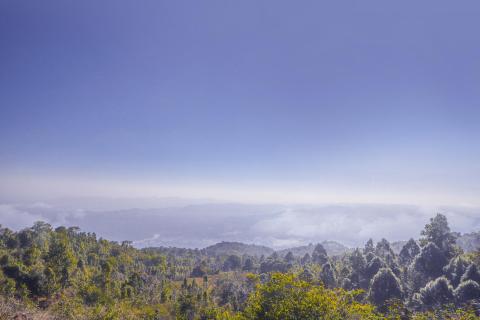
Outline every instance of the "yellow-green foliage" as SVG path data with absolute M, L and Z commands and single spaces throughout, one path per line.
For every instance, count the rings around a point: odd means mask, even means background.
M 371 305 L 359 303 L 355 300 L 356 296 L 359 292 L 348 292 L 341 289 L 335 290 L 329 290 L 320 285 L 316 285 L 299 279 L 294 274 L 289 274 L 273 273 L 269 281 L 264 284 L 259 284 L 253 294 L 249 297 L 243 317 L 247 319 L 279 320 L 316 319 L 342 320 L 349 319 L 380 319 Z

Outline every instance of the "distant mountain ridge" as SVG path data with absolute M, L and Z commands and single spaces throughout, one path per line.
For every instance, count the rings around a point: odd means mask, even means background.
M 158 250 L 162 252 L 193 252 L 203 253 L 211 256 L 234 255 L 241 256 L 245 255 L 259 257 L 263 256 L 267 257 L 276 252 L 281 257 L 285 256 L 288 252 L 292 252 L 293 256 L 302 257 L 307 253 L 311 255 L 315 247 L 316 243 L 303 246 L 294 247 L 277 251 L 267 246 L 237 242 L 222 241 L 202 249 L 191 249 L 175 247 L 155 247 L 143 248 L 146 250 Z M 323 241 L 321 243 L 326 250 L 328 255 L 333 256 L 344 254 L 351 249 L 335 241 Z
M 289 248 L 277 251 L 280 256 L 285 256 L 288 252 L 292 252 L 293 256 L 302 257 L 306 254 L 312 255 L 314 249 L 316 244 L 311 243 L 308 245 Z M 328 255 L 331 256 L 341 255 L 347 252 L 349 248 L 342 244 L 338 242 L 334 241 L 324 241 L 319 243 L 326 249 Z
M 317 243 L 311 243 L 307 245 L 294 247 L 280 250 L 275 250 L 266 246 L 254 244 L 248 244 L 240 242 L 235 242 L 223 241 L 209 246 L 202 249 L 192 249 L 173 247 L 151 247 L 148 249 L 156 249 L 167 252 L 181 252 L 185 251 L 196 252 L 202 252 L 210 256 L 234 255 L 241 256 L 245 255 L 259 257 L 264 256 L 266 257 L 272 255 L 275 251 L 280 257 L 284 257 L 289 251 L 296 257 L 302 257 L 307 253 L 311 255 Z M 474 232 L 463 234 L 457 234 L 457 245 L 466 252 L 471 252 L 480 248 L 480 232 Z M 335 241 L 323 241 L 319 243 L 326 249 L 328 256 L 336 256 L 344 254 L 353 249 Z M 407 241 L 396 241 L 391 243 L 392 250 L 397 254 L 399 253 Z
M 268 256 L 274 253 L 273 249 L 265 246 L 252 244 L 248 244 L 237 242 L 229 242 L 223 241 L 210 246 L 209 246 L 204 249 L 207 254 L 215 256 L 218 255 L 237 255 L 239 256 L 246 255 L 259 257 L 264 256 Z
M 316 244 L 310 244 L 305 246 L 301 246 L 275 251 L 274 249 L 264 246 L 252 244 L 246 244 L 238 242 L 228 242 L 224 241 L 208 247 L 204 249 L 207 254 L 212 255 L 247 255 L 260 257 L 261 256 L 268 256 L 276 252 L 282 257 L 285 256 L 288 252 L 292 252 L 293 256 L 302 257 L 307 253 L 311 255 L 312 254 Z M 320 243 L 326 250 L 328 255 L 332 256 L 344 254 L 349 250 L 349 248 L 335 241 L 324 241 Z

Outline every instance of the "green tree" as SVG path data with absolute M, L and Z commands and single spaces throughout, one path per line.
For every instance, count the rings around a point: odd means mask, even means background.
M 320 278 L 324 285 L 329 288 L 333 288 L 336 287 L 336 278 L 335 271 L 332 265 L 331 264 L 327 262 L 322 267 L 321 273 L 320 274 Z
M 374 258 L 369 261 L 365 269 L 365 273 L 368 280 L 372 279 L 378 272 L 381 268 L 385 267 L 385 264 L 379 257 L 375 256 Z
M 454 296 L 453 289 L 447 278 L 443 277 L 438 278 L 429 282 L 425 287 L 421 289 L 419 293 L 415 297 L 415 299 L 420 302 L 422 306 L 431 307 L 438 307 L 454 302 Z
M 70 277 L 77 263 L 77 260 L 75 256 L 65 230 L 60 229 L 52 234 L 52 235 L 46 260 L 47 266 L 53 273 L 49 278 L 55 281 L 54 286 L 58 285 L 63 288 L 69 285 Z
M 365 255 L 369 253 L 374 253 L 375 251 L 375 249 L 374 244 L 372 239 L 370 238 L 366 243 L 363 252 Z
M 316 245 L 312 254 L 312 258 L 313 262 L 317 263 L 321 265 L 322 265 L 328 262 L 328 256 L 326 250 L 320 243 Z
M 464 303 L 472 300 L 479 299 L 480 299 L 480 285 L 476 282 L 471 280 L 467 280 L 459 284 L 459 286 L 455 289 L 454 293 L 455 297 L 459 303 Z
M 470 264 L 467 268 L 461 279 L 462 282 L 470 280 L 474 281 L 480 284 L 480 274 L 476 265 L 474 264 Z
M 451 258 L 455 253 L 455 247 L 456 238 L 450 230 L 447 219 L 443 214 L 438 213 L 435 217 L 430 219 L 430 223 L 425 225 L 424 231 L 423 229 L 420 235 L 424 236 L 420 239 L 420 243 L 424 246 L 431 242 L 435 244 L 445 255 L 447 258 Z
M 410 285 L 412 290 L 415 291 L 424 286 L 429 281 L 441 276 L 443 273 L 443 267 L 447 264 L 447 260 L 448 261 L 443 253 L 434 243 L 430 242 L 422 248 L 420 253 L 416 256 L 409 268 L 408 272 L 409 272 Z
M 245 271 L 253 271 L 255 267 L 253 262 L 252 258 L 247 258 L 245 261 L 242 269 Z
M 403 291 L 401 286 L 400 281 L 392 271 L 388 268 L 381 268 L 378 272 L 372 279 L 370 289 L 368 295 L 371 302 L 375 305 L 381 309 L 379 310 L 385 311 L 387 306 L 387 301 L 394 299 L 401 299 L 403 295 Z
M 395 257 L 395 254 L 392 249 L 389 242 L 385 239 L 384 238 L 382 239 L 377 244 L 375 250 L 375 254 L 380 257 L 386 261 L 388 257 L 392 258 Z
M 237 270 L 241 268 L 241 260 L 239 256 L 235 255 L 229 255 L 225 261 L 224 260 L 223 269 L 224 271 Z
M 408 265 L 412 262 L 416 255 L 420 254 L 420 248 L 414 239 L 411 238 L 402 248 L 399 254 L 399 260 L 402 265 Z
M 286 255 L 284 259 L 286 261 L 284 262 L 291 263 L 295 260 L 293 253 L 290 250 Z
M 462 277 L 467 269 L 469 265 L 467 261 L 462 257 L 461 256 L 457 256 L 457 257 L 452 258 L 448 264 L 443 268 L 443 272 L 455 288 L 460 282 Z

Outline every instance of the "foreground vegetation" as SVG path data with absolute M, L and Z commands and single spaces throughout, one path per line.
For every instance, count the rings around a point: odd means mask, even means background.
M 476 319 L 480 306 L 480 252 L 476 251 L 466 254 L 455 244 L 455 234 L 450 231 L 446 218 L 439 214 L 426 225 L 419 241 L 409 240 L 398 254 L 393 251 L 388 241 L 383 239 L 375 245 L 370 239 L 365 246 L 338 256 L 329 256 L 321 244 L 315 246 L 313 252 L 300 257 L 288 252 L 282 255 L 275 252 L 269 256 L 250 254 L 233 254 L 223 251 L 162 248 L 134 249 L 129 242 L 118 243 L 96 238 L 94 233 L 81 232 L 78 228 L 59 227 L 54 230 L 47 223 L 37 222 L 32 227 L 16 232 L 0 226 L 0 319 L 24 318 L 43 319 L 310 319 Z

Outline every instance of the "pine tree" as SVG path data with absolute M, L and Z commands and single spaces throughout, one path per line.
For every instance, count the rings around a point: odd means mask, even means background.
M 389 268 L 381 268 L 378 272 L 372 279 L 370 288 L 369 293 L 369 297 L 370 301 L 378 307 L 382 309 L 386 308 L 386 302 L 392 299 L 401 299 L 403 295 L 402 287 L 401 286 L 400 281 L 395 275 Z
M 399 260 L 402 265 L 408 265 L 412 262 L 416 255 L 420 254 L 420 248 L 414 239 L 411 238 L 402 248 L 402 249 L 399 254 Z
M 456 298 L 458 303 L 463 303 L 467 302 L 471 300 L 480 299 L 480 286 L 477 282 L 470 280 L 466 280 L 468 281 L 461 282 L 454 292 L 455 298 Z
M 443 253 L 449 260 L 455 253 L 455 246 L 456 238 L 450 230 L 447 219 L 444 215 L 439 213 L 435 217 L 430 219 L 430 223 L 425 225 L 425 229 L 420 234 L 424 237 L 420 239 L 420 243 L 424 246 L 431 242 L 435 244 Z
M 424 305 L 428 307 L 437 307 L 445 305 L 454 301 L 453 289 L 450 283 L 446 277 L 440 277 L 436 279 L 427 283 L 425 287 L 421 289 L 419 293 L 415 298 L 419 301 Z
M 325 286 L 329 288 L 334 288 L 336 285 L 336 277 L 334 269 L 330 263 L 327 263 L 322 266 L 322 270 L 320 274 L 320 277 Z
M 375 251 L 375 249 L 374 244 L 372 239 L 370 238 L 366 243 L 363 251 L 365 255 L 369 253 L 374 253 Z
M 461 279 L 461 282 L 464 282 L 470 280 L 474 281 L 480 284 L 480 274 L 476 265 L 474 264 L 470 264 L 467 268 Z
M 321 265 L 322 265 L 328 262 L 328 257 L 327 253 L 325 249 L 321 244 L 317 244 L 314 249 L 313 253 L 312 254 L 312 258 L 313 262 L 317 263 Z

